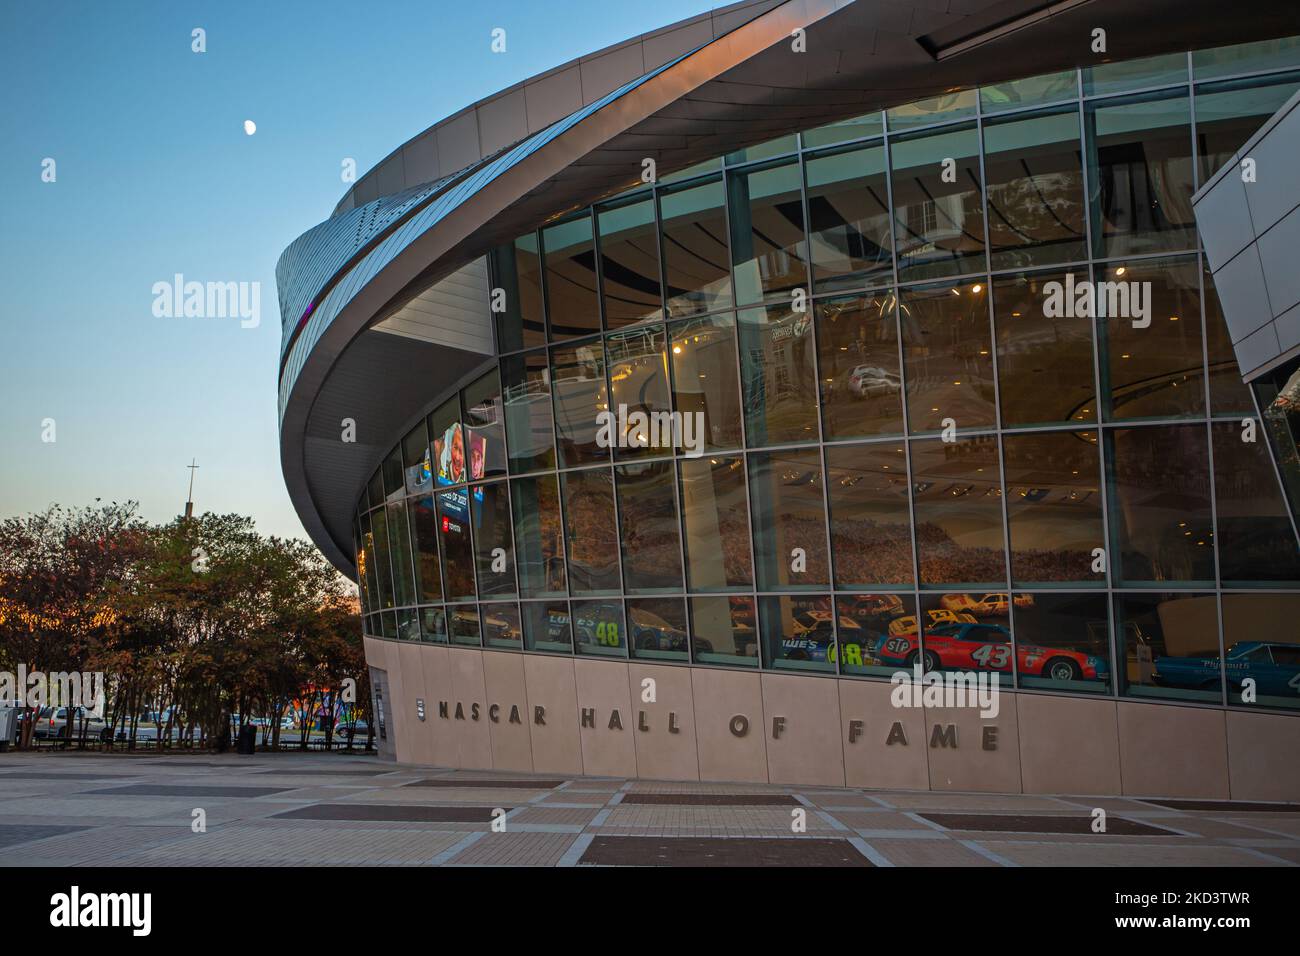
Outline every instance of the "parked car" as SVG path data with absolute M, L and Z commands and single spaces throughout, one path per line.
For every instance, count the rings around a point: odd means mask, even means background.
M 868 398 L 900 392 L 901 385 L 898 375 L 876 366 L 861 365 L 854 368 L 849 376 L 848 387 L 850 394 L 858 398 Z
M 42 707 L 36 718 L 33 729 L 33 737 L 42 739 L 65 738 L 80 739 L 83 734 L 83 718 L 85 739 L 99 739 L 109 732 L 104 718 L 96 715 L 79 706 L 73 709 L 72 725 L 70 731 L 68 725 L 68 707 Z
M 1222 665 L 1229 687 L 1240 694 L 1245 678 L 1254 678 L 1257 693 L 1273 696 L 1295 696 L 1300 694 L 1300 644 L 1260 641 L 1239 641 L 1227 648 Z M 1197 689 L 1217 689 L 1220 684 L 1220 662 L 1217 654 L 1208 654 L 1201 656 L 1179 657 L 1156 657 L 1154 682 L 1162 686 Z
M 1010 673 L 1012 647 L 1010 631 L 1002 625 L 983 623 L 940 624 L 926 631 L 924 642 L 924 664 L 927 671 L 946 669 L 996 671 Z M 1028 644 L 1016 644 L 1017 668 L 1021 674 L 1059 681 L 1106 680 L 1108 673 L 1108 663 L 1102 658 L 1065 648 L 1051 648 Z M 882 637 L 875 648 L 875 655 L 885 664 L 914 668 L 919 656 L 916 635 L 912 633 Z
M 998 616 L 1005 616 L 1009 614 L 1012 599 L 1009 594 L 1001 592 L 985 593 L 978 597 L 964 593 L 946 594 L 939 600 L 942 608 L 971 614 L 977 617 Z M 1014 599 L 1015 607 L 1033 607 L 1033 595 L 1017 594 Z
M 945 609 L 931 609 L 926 612 L 929 626 L 946 623 L 977 623 L 977 619 L 972 614 Z M 889 635 L 901 635 L 917 632 L 917 618 L 913 615 L 906 615 L 897 618 L 890 623 L 888 631 Z

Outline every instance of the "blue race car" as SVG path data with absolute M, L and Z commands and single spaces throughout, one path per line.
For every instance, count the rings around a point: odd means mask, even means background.
M 1244 679 L 1253 677 L 1258 694 L 1274 696 L 1292 696 L 1300 694 L 1300 645 L 1276 642 L 1240 641 L 1228 647 L 1223 664 L 1229 686 L 1240 693 Z M 1154 681 L 1163 686 L 1196 689 L 1214 689 L 1219 686 L 1220 663 L 1216 655 L 1199 657 L 1156 657 Z

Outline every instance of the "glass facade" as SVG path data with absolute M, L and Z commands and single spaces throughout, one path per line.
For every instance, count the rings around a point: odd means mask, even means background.
M 1300 556 L 1276 466 L 1292 477 L 1284 494 L 1300 499 L 1300 454 L 1275 464 L 1265 435 L 1282 434 L 1297 449 L 1291 380 L 1242 385 L 1192 217 L 1190 195 L 1300 83 L 1296 43 L 1157 57 L 964 91 L 790 136 L 704 164 L 573 214 L 498 248 L 490 257 L 493 286 L 506 290 L 507 310 L 496 315 L 497 360 L 451 394 L 432 395 L 429 418 L 400 441 L 369 482 L 353 526 L 367 634 L 543 654 L 573 654 L 880 679 L 903 667 L 992 671 L 1005 686 L 1040 691 L 1284 709 L 1300 707 L 1300 640 L 1272 624 L 1300 608 Z M 643 440 L 647 424 L 678 415 L 700 421 L 697 447 Z M 1084 285 L 1096 309 L 1073 308 Z

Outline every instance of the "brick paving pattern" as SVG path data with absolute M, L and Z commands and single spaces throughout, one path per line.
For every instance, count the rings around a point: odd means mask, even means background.
M 769 866 L 773 865 L 882 866 L 1300 866 L 1300 804 L 1238 803 L 1178 799 L 864 790 L 755 784 L 648 781 L 400 767 L 373 757 L 315 754 L 208 757 L 9 753 L 0 758 L 0 866 L 377 865 L 426 866 Z M 1106 810 L 1106 832 L 1091 832 L 1095 808 Z M 196 834 L 191 825 L 200 808 L 207 827 Z

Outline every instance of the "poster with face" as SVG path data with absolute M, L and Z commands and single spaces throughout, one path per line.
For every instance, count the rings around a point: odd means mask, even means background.
M 485 472 L 486 448 L 486 437 L 466 428 L 467 440 L 469 448 L 469 475 L 471 480 L 483 479 Z
M 453 423 L 440 439 L 435 440 L 435 451 L 438 462 L 438 483 L 443 485 L 459 483 L 465 481 L 465 440 L 462 426 L 458 423 Z

